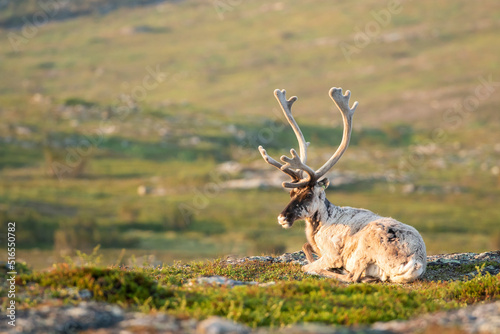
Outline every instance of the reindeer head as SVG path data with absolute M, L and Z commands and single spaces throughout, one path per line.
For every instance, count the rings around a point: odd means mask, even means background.
M 348 147 L 352 128 L 352 117 L 359 102 L 354 103 L 352 108 L 349 107 L 350 91 L 343 95 L 341 88 L 332 87 L 328 93 L 335 103 L 342 114 L 344 126 L 343 137 L 340 145 L 336 151 L 324 165 L 316 171 L 306 165 L 307 155 L 307 150 L 309 143 L 305 141 L 304 137 L 291 112 L 291 106 L 298 99 L 295 96 L 287 100 L 285 94 L 285 90 L 275 90 L 274 94 L 280 104 L 282 109 L 296 136 L 299 144 L 300 157 L 294 149 L 290 149 L 291 157 L 281 156 L 281 163 L 270 157 L 262 146 L 259 146 L 259 150 L 265 161 L 290 176 L 292 182 L 283 182 L 282 187 L 291 189 L 290 196 L 292 197 L 290 202 L 278 217 L 278 222 L 285 228 L 290 228 L 293 224 L 295 220 L 311 217 L 318 211 L 321 205 L 325 200 L 325 190 L 328 185 L 328 181 L 324 176 L 337 162 Z

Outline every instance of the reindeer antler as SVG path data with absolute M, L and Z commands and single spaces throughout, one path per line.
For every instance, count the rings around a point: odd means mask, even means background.
M 316 172 L 316 176 L 318 180 L 326 174 L 337 162 L 346 150 L 349 144 L 350 139 L 352 130 L 352 118 L 355 111 L 358 105 L 357 101 L 354 103 L 352 108 L 349 107 L 349 102 L 351 93 L 348 89 L 345 95 L 342 94 L 342 88 L 332 87 L 329 92 L 330 96 L 337 106 L 340 111 L 342 115 L 344 125 L 343 136 L 341 143 L 336 151 L 328 161 L 320 168 Z
M 290 188 L 302 186 L 307 182 L 302 179 L 301 171 L 305 171 L 309 176 L 306 181 L 309 182 L 314 174 L 314 170 L 313 170 L 305 164 L 307 157 L 307 148 L 309 144 L 305 139 L 291 112 L 291 107 L 298 97 L 294 96 L 287 100 L 286 97 L 286 91 L 277 89 L 273 92 L 278 101 L 285 116 L 295 133 L 299 144 L 300 154 L 300 159 L 295 150 L 291 151 L 293 157 L 292 159 L 282 156 L 280 160 L 283 161 L 284 165 L 275 160 L 267 154 L 266 150 L 261 146 L 259 146 L 259 150 L 262 156 L 267 163 L 279 169 L 291 177 L 292 182 L 284 182 L 282 187 Z M 306 169 L 303 168 L 305 165 Z
M 286 92 L 283 88 L 283 90 L 275 89 L 274 94 L 279 103 L 283 111 L 297 138 L 299 145 L 300 153 L 300 157 L 303 163 L 306 163 L 307 159 L 307 148 L 310 143 L 305 141 L 305 139 L 298 125 L 292 115 L 291 111 L 291 107 L 298 98 L 294 96 L 287 100 L 286 97 Z
M 299 181 L 301 178 L 299 174 L 293 170 L 286 168 L 283 169 L 283 165 L 268 155 L 265 149 L 261 146 L 259 146 L 259 150 L 262 156 L 267 163 L 275 167 L 288 175 L 295 181 Z
M 281 170 L 293 168 L 294 169 L 303 171 L 307 173 L 308 177 L 292 183 L 288 182 L 283 182 L 283 187 L 288 188 L 295 188 L 303 186 L 308 183 L 315 178 L 315 171 L 310 167 L 305 164 L 299 157 L 294 149 L 289 150 L 293 158 L 286 157 L 285 155 L 281 156 L 280 160 L 285 163 L 281 168 Z
M 259 150 L 265 161 L 269 164 L 281 170 L 292 178 L 292 182 L 284 182 L 282 187 L 289 188 L 297 188 L 318 180 L 326 174 L 340 158 L 347 148 L 349 143 L 352 129 L 352 117 L 359 102 L 355 102 L 352 108 L 349 107 L 350 91 L 346 91 L 345 95 L 342 94 L 342 89 L 334 87 L 330 89 L 329 94 L 339 109 L 343 117 L 344 127 L 343 137 L 340 145 L 336 151 L 328 161 L 319 169 L 315 171 L 306 164 L 307 156 L 307 150 L 309 143 L 305 141 L 304 137 L 291 112 L 291 106 L 297 99 L 296 95 L 286 100 L 286 91 L 276 89 L 274 92 L 275 96 L 280 104 L 282 109 L 296 136 L 299 143 L 300 153 L 300 157 L 294 149 L 291 149 L 292 158 L 283 155 L 280 159 L 284 165 L 270 157 L 262 146 L 259 146 Z M 307 173 L 307 177 L 301 177 L 303 172 Z

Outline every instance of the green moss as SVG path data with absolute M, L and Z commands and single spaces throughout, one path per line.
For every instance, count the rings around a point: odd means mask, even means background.
M 161 306 L 163 300 L 173 295 L 167 288 L 158 288 L 156 280 L 152 277 L 140 272 L 129 271 L 117 269 L 109 269 L 93 267 L 74 268 L 64 264 L 59 265 L 48 273 L 34 273 L 20 276 L 17 280 L 20 284 L 35 283 L 44 288 L 50 289 L 54 297 L 58 297 L 60 288 L 65 287 L 75 287 L 80 290 L 86 289 L 92 293 L 95 300 L 113 303 L 129 304 L 143 301 L 151 297 L 154 305 Z
M 307 277 L 300 269 L 300 266 L 281 263 L 269 263 L 258 261 L 247 261 L 241 264 L 228 264 L 220 260 L 209 262 L 195 262 L 181 267 L 177 266 L 169 266 L 162 269 L 158 273 L 160 282 L 178 285 L 184 284 L 190 279 L 200 276 L 225 276 L 235 280 L 244 281 L 250 281 L 265 282 L 281 280 L 290 281 L 301 280 Z

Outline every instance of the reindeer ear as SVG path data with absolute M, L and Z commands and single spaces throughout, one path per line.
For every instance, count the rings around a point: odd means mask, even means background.
M 328 179 L 329 178 L 324 178 L 319 181 L 318 180 L 318 185 L 319 185 L 324 189 L 326 190 L 328 187 L 330 183 Z

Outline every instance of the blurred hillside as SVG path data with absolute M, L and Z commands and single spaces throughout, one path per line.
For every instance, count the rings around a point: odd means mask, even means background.
M 2 0 L 0 3 L 0 9 L 3 9 L 0 13 L 0 26 L 7 28 L 15 28 L 20 29 L 29 22 L 36 26 L 44 24 L 47 20 L 55 21 L 71 19 L 76 17 L 90 15 L 104 15 L 123 7 L 128 8 L 154 4 L 163 2 L 163 0 L 74 0 L 70 1 L 64 0 L 43 1 L 31 0 L 12 1 L 8 0 Z
M 272 93 L 275 88 L 286 88 L 288 96 L 299 95 L 293 111 L 310 144 L 311 165 L 320 166 L 336 148 L 341 138 L 341 117 L 326 94 L 332 85 L 352 90 L 352 100 L 361 102 L 356 114 L 351 147 L 335 168 L 329 198 L 335 204 L 366 208 L 415 226 L 423 234 L 430 253 L 500 249 L 500 165 L 500 62 L 500 7 L 496 1 L 403 1 L 399 3 L 372 1 L 321 3 L 306 1 L 117 1 L 113 0 L 73 1 L 0 1 L 0 116 L 0 219 L 19 221 L 18 246 L 23 256 L 43 259 L 43 265 L 75 248 L 89 250 L 99 243 L 109 254 L 110 261 L 151 254 L 162 260 L 214 257 L 218 255 L 280 252 L 298 249 L 304 240 L 302 228 L 282 232 L 274 220 L 289 198 L 281 189 L 271 187 L 281 176 L 262 161 L 256 148 L 262 143 L 276 157 L 296 146 L 292 131 L 285 124 Z M 119 256 L 121 247 L 127 249 L 125 256 Z

